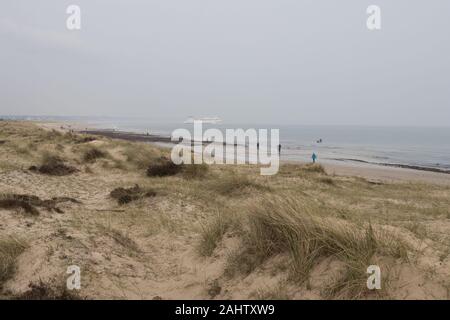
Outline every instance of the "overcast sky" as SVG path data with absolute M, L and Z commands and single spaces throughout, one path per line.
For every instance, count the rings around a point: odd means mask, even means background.
M 417 125 L 450 126 L 450 1 L 446 0 L 341 0 L 70 0 L 2 0 L 0 7 L 0 114 L 31 115 L 131 116 L 168 121 L 181 121 L 190 116 L 218 116 L 227 122 L 307 124 Z M 380 5 L 382 12 L 382 30 L 370 32 L 366 26 L 366 10 L 369 4 Z M 81 31 L 69 31 L 66 27 L 66 9 L 71 3 L 81 6 Z

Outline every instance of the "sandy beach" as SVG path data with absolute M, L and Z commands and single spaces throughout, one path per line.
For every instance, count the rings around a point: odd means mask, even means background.
M 327 173 L 345 176 L 355 176 L 364 178 L 372 181 L 387 182 L 420 182 L 444 185 L 450 185 L 450 175 L 446 173 L 428 172 L 428 171 L 391 167 L 385 166 L 344 163 L 340 164 L 339 163 L 333 164 L 326 163 L 322 165 L 327 169 Z

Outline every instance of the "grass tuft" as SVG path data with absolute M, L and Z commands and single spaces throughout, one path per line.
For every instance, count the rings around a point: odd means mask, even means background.
M 37 171 L 43 174 L 57 176 L 62 176 L 69 175 L 79 170 L 71 166 L 66 165 L 63 160 L 59 157 L 48 153 L 45 153 L 42 158 L 41 165 L 38 167 L 33 166 L 29 168 L 32 171 Z
M 23 293 L 12 298 L 19 300 L 81 300 L 80 296 L 74 291 L 69 291 L 64 284 L 55 288 L 44 282 L 41 280 L 38 282 L 29 284 L 29 289 Z
M 156 196 L 156 192 L 155 191 L 150 189 L 148 190 L 143 189 L 138 185 L 133 186 L 135 187 L 129 188 L 124 188 L 120 187 L 115 189 L 111 191 L 110 196 L 115 199 L 117 200 L 118 204 L 122 205 L 130 202 L 136 200 L 146 197 L 152 197 Z
M 0 199 L 0 208 L 11 210 L 12 209 L 23 209 L 25 213 L 32 215 L 36 215 L 35 216 L 40 214 L 38 210 L 28 201 L 19 198 L 6 196 L 2 196 Z
M 140 144 L 129 144 L 124 147 L 123 154 L 126 158 L 126 162 L 135 168 L 140 170 L 148 168 L 151 164 L 159 159 L 159 151 L 146 145 Z
M 198 247 L 199 253 L 203 256 L 211 256 L 218 244 L 222 239 L 225 234 L 229 228 L 231 224 L 231 220 L 229 216 L 226 216 L 222 211 L 217 211 L 213 219 L 206 225 L 202 226 L 201 239 Z
M 335 183 L 335 181 L 330 177 L 326 176 L 324 177 L 320 177 L 318 180 L 319 182 L 330 185 L 334 185 Z
M 321 258 L 333 257 L 344 262 L 349 266 L 359 264 L 368 266 L 371 259 L 376 253 L 398 256 L 402 255 L 400 243 L 380 233 L 376 233 L 370 224 L 350 224 L 338 219 L 324 218 L 315 212 L 316 208 L 307 202 L 289 198 L 273 197 L 249 207 L 248 227 L 243 240 L 243 249 L 230 257 L 227 273 L 232 276 L 237 271 L 248 273 L 268 259 L 277 255 L 287 253 L 290 259 L 292 277 L 301 282 L 307 279 L 312 268 Z
M 59 213 L 64 213 L 57 205 L 64 202 L 69 202 L 79 204 L 82 202 L 70 197 L 54 197 L 48 200 L 43 200 L 38 197 L 33 195 L 21 194 L 5 194 L 0 196 L 0 208 L 9 209 L 23 209 L 27 213 L 31 215 L 39 215 L 39 212 L 36 207 L 42 207 L 49 211 L 53 211 Z
M 188 180 L 193 179 L 201 179 L 205 178 L 208 172 L 209 168 L 207 164 L 189 164 L 191 165 L 187 165 L 183 166 L 183 170 L 182 174 L 184 178 Z
M 13 276 L 16 269 L 16 261 L 19 255 L 26 249 L 27 245 L 22 241 L 16 239 L 12 237 L 5 237 L 1 236 L 0 239 L 0 290 L 5 282 Z
M 162 157 L 158 159 L 156 163 L 151 164 L 147 169 L 147 176 L 152 177 L 159 177 L 176 175 L 182 171 L 184 166 L 182 165 L 177 165 L 175 164 L 170 160 L 164 157 Z
M 267 190 L 268 188 L 261 185 L 252 180 L 246 175 L 242 175 L 232 172 L 231 173 L 217 178 L 210 183 L 210 189 L 222 195 L 229 196 L 241 194 L 245 190 L 250 188 L 262 190 Z
M 326 172 L 323 166 L 319 164 L 307 164 L 301 167 L 303 171 L 308 172 L 312 172 L 317 173 L 326 174 Z
M 83 161 L 90 163 L 92 163 L 96 161 L 97 159 L 104 158 L 108 157 L 109 154 L 95 147 L 91 147 L 84 151 L 83 156 Z

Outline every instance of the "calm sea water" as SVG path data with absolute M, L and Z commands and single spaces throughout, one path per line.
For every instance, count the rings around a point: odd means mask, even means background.
M 230 124 L 223 123 L 216 125 L 204 125 L 204 130 L 213 127 L 221 130 L 241 128 L 245 130 L 251 128 L 260 129 L 279 129 L 282 147 L 281 160 L 295 160 L 310 161 L 313 151 L 317 154 L 320 161 L 328 162 L 337 161 L 364 161 L 376 163 L 384 163 L 423 166 L 445 169 L 450 169 L 450 127 L 433 128 L 429 127 L 385 127 L 329 126 L 274 125 Z M 89 123 L 98 127 L 139 132 L 148 132 L 161 135 L 170 136 L 173 130 L 179 128 L 185 128 L 193 132 L 193 125 L 180 123 L 153 123 L 149 121 L 139 120 L 132 121 L 104 120 Z M 322 139 L 322 143 L 317 143 L 318 139 Z

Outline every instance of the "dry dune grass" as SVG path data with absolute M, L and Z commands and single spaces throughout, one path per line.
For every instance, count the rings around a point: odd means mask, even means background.
M 125 145 L 123 149 L 122 154 L 126 157 L 126 161 L 133 167 L 140 170 L 146 169 L 157 159 L 161 156 L 160 152 L 151 147 L 142 145 L 140 148 L 137 148 L 131 144 L 123 142 Z
M 30 166 L 30 170 L 40 172 L 38 173 L 49 175 L 60 176 L 69 175 L 78 171 L 75 167 L 65 164 L 64 160 L 60 156 L 46 152 L 44 152 L 42 158 L 41 163 L 38 167 L 34 166 Z
M 213 180 L 209 182 L 208 186 L 212 191 L 225 196 L 237 196 L 253 190 L 254 191 L 268 191 L 270 188 L 259 183 L 254 179 L 250 178 L 247 174 L 243 173 L 239 173 L 235 171 L 230 170 L 230 171 L 217 177 Z
M 38 284 L 40 278 L 50 279 L 54 277 L 61 283 L 68 264 L 80 264 L 83 268 L 84 286 L 80 296 L 91 298 L 202 298 L 243 299 L 261 297 L 265 299 L 282 298 L 446 298 L 445 288 L 449 285 L 450 255 L 450 187 L 417 183 L 376 183 L 359 178 L 328 175 L 321 165 L 283 164 L 277 176 L 261 177 L 256 166 L 183 166 L 174 170 L 167 160 L 170 152 L 150 145 L 41 129 L 31 123 L 2 121 L 0 127 L 0 170 L 0 193 L 6 195 L 26 195 L 30 198 L 13 198 L 39 208 L 50 202 L 66 214 L 54 214 L 52 210 L 43 210 L 36 216 L 17 214 L 15 204 L 8 202 L 0 209 L 2 242 L 2 270 L 7 270 L 3 286 L 16 297 L 29 292 L 29 296 L 58 296 L 46 281 L 32 290 L 22 283 Z M 376 293 L 368 292 L 366 286 L 368 264 L 379 264 L 383 269 L 383 290 Z M 47 162 L 60 164 L 77 169 L 76 174 L 49 175 L 27 170 L 32 164 L 37 168 Z M 28 248 L 2 236 L 7 233 L 19 234 L 30 244 Z M 414 271 L 413 277 L 405 276 L 404 269 Z M 59 161 L 43 161 L 49 154 Z M 14 277 L 12 272 L 15 264 L 19 266 Z M 63 199 L 76 199 L 76 205 Z M 18 211 L 27 210 L 19 205 Z
M 279 254 L 287 253 L 290 258 L 289 263 L 292 278 L 301 282 L 306 281 L 311 271 L 317 263 L 327 257 L 331 257 L 344 263 L 346 267 L 346 275 L 339 284 L 342 288 L 352 286 L 349 282 L 357 283 L 360 290 L 365 290 L 366 268 L 373 263 L 372 259 L 376 255 L 407 259 L 406 247 L 399 239 L 387 233 L 376 231 L 370 223 L 359 225 L 325 217 L 315 207 L 308 199 L 298 199 L 282 197 L 271 197 L 248 207 L 248 225 L 243 235 L 243 247 L 236 255 L 232 256 L 227 273 L 232 274 L 237 270 L 248 273 L 267 260 Z M 353 292 L 352 296 L 360 296 L 361 292 Z
M 48 211 L 52 212 L 63 213 L 63 211 L 57 205 L 65 202 L 78 203 L 76 204 L 82 203 L 75 199 L 68 197 L 54 197 L 51 199 L 43 200 L 38 197 L 34 195 L 20 194 L 4 194 L 0 196 L 0 208 L 9 209 L 22 209 L 25 213 L 36 216 L 40 214 L 39 210 L 36 208 L 39 207 L 44 208 Z
M 183 165 L 177 165 L 173 163 L 170 159 L 165 157 L 162 157 L 158 159 L 154 163 L 150 164 L 148 168 L 147 169 L 147 176 L 152 177 L 157 177 L 172 176 L 182 172 L 183 168 Z
M 287 164 L 283 164 L 280 169 L 279 174 L 286 175 L 304 175 L 309 173 L 316 174 L 321 174 L 326 175 L 326 172 L 323 166 L 319 164 L 300 164 L 302 165 L 289 163 Z
M 202 225 L 201 238 L 198 248 L 199 252 L 202 256 L 211 256 L 218 244 L 222 239 L 225 234 L 234 223 L 232 216 L 229 212 L 225 213 L 221 210 L 217 209 L 214 217 L 209 220 L 206 224 Z
M 102 229 L 102 233 L 112 238 L 117 244 L 121 246 L 130 254 L 135 254 L 140 252 L 141 250 L 139 248 L 138 244 L 125 233 L 123 231 L 116 229 L 113 227 L 109 225 L 105 226 L 100 224 L 99 227 L 101 231 Z
M 82 298 L 78 296 L 76 292 L 70 291 L 63 285 L 53 286 L 49 284 L 42 281 L 38 281 L 37 283 L 30 283 L 28 290 L 16 296 L 10 297 L 10 299 L 21 300 L 81 300 Z
M 150 189 L 144 189 L 140 187 L 137 183 L 134 187 L 128 188 L 124 188 L 122 187 L 116 188 L 110 192 L 110 196 L 115 199 L 117 200 L 118 204 L 125 204 L 130 202 L 136 200 L 146 197 L 152 197 L 156 196 L 156 192 L 154 190 Z
M 326 173 L 324 168 L 322 165 L 318 164 L 307 164 L 302 167 L 302 169 L 303 171 L 310 172 L 325 174 Z
M 10 237 L 1 236 L 0 239 L 0 289 L 2 288 L 4 283 L 13 276 L 16 268 L 16 261 L 19 255 L 25 250 L 27 246 L 25 242 L 9 236 Z
M 148 177 L 159 177 L 172 176 L 180 174 L 187 180 L 196 179 L 202 179 L 206 177 L 208 172 L 208 166 L 205 164 L 175 165 L 169 158 L 165 157 L 160 157 L 153 160 L 153 162 L 148 165 L 146 173 Z
M 95 162 L 97 159 L 106 158 L 110 155 L 105 151 L 98 149 L 100 148 L 92 147 L 92 146 L 88 148 L 83 152 L 83 158 L 82 156 L 83 161 L 90 163 Z
M 209 167 L 205 164 L 193 164 L 191 165 L 185 166 L 182 173 L 184 178 L 187 179 L 203 179 L 207 176 Z

